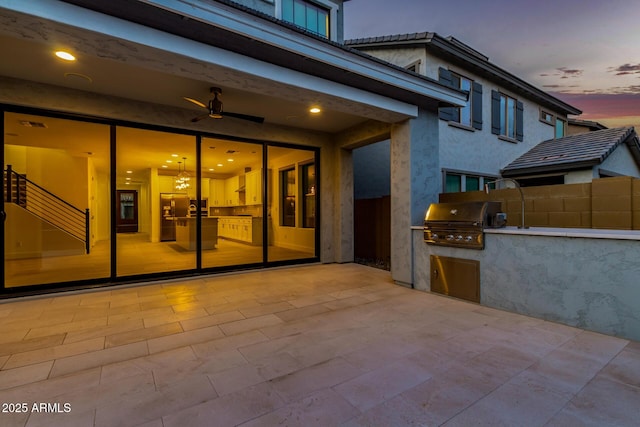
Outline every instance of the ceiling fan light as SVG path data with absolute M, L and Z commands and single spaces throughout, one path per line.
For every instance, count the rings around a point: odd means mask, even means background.
M 209 103 L 209 117 L 216 119 L 221 119 L 222 117 L 223 107 L 223 103 L 217 98 L 218 94 L 216 93 L 215 92 L 214 99 L 210 100 Z

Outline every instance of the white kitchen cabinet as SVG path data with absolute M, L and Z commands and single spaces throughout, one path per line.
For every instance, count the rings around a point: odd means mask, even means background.
M 219 179 L 210 179 L 209 186 L 209 207 L 217 207 L 226 206 L 225 198 L 225 180 Z
M 240 205 L 240 192 L 238 191 L 240 187 L 240 176 L 234 176 L 225 180 L 225 201 L 224 206 L 236 206 Z
M 245 176 L 245 180 L 246 194 L 245 201 L 246 205 L 259 205 L 263 203 L 262 198 L 263 191 L 262 186 L 262 169 L 246 172 Z M 269 175 L 270 170 L 268 170 Z
M 223 216 L 218 218 L 218 236 L 224 238 L 253 245 L 262 245 L 262 218 L 255 217 L 235 216 Z

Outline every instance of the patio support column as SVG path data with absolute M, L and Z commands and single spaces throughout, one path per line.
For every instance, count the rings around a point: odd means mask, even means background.
M 439 162 L 439 138 L 437 113 L 421 109 L 417 118 L 394 125 L 391 131 L 391 148 L 390 152 L 391 166 L 391 272 L 393 280 L 400 284 L 407 285 L 413 284 L 413 251 L 411 226 L 422 226 L 425 212 L 430 203 L 437 201 L 440 177 Z
M 336 154 L 336 174 L 338 178 L 335 205 L 337 208 L 336 226 L 334 229 L 335 254 L 336 262 L 341 263 L 354 261 L 354 249 L 353 216 L 354 204 L 353 181 L 352 151 L 341 148 L 338 148 Z

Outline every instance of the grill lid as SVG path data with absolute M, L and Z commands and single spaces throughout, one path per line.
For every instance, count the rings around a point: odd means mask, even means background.
M 425 215 L 425 223 L 442 222 L 476 225 L 481 227 L 486 217 L 487 206 L 487 202 L 460 202 L 458 203 L 437 203 L 431 204 Z

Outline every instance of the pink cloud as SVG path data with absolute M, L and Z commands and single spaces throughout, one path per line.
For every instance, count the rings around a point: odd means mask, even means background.
M 602 120 L 607 119 L 611 120 L 628 122 L 628 125 L 633 125 L 638 126 L 640 123 L 640 86 L 628 87 L 626 93 L 584 93 L 576 94 L 556 92 L 552 93 L 556 97 L 582 110 L 583 114 L 578 118 L 593 120 Z

